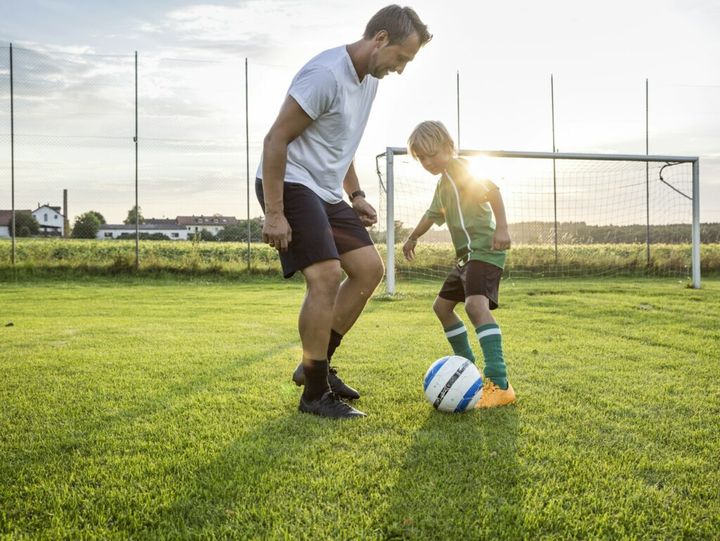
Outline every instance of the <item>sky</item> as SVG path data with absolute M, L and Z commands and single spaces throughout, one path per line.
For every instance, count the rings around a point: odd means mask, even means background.
M 146 218 L 220 213 L 241 218 L 260 215 L 259 205 L 246 184 L 257 168 L 263 138 L 276 115 L 292 77 L 303 64 L 320 51 L 360 39 L 368 19 L 386 2 L 343 0 L 136 1 L 0 0 L 0 208 L 10 208 L 9 43 L 13 44 L 16 208 L 35 208 L 39 203 L 62 204 L 62 189 L 69 189 L 69 217 L 94 209 L 117 224 L 134 204 L 134 53 L 138 52 L 138 105 L 140 206 Z M 648 80 L 649 154 L 701 157 L 701 222 L 720 222 L 720 31 L 720 2 L 714 0 L 503 1 L 417 0 L 411 4 L 435 36 L 400 76 L 392 74 L 382 79 L 374 107 L 355 161 L 361 184 L 379 206 L 375 157 L 389 147 L 402 147 L 415 124 L 429 118 L 443 121 L 465 149 L 533 151 L 552 151 L 551 73 L 554 81 L 555 147 L 562 152 L 644 154 L 646 147 L 645 85 Z M 399 181 L 408 183 L 398 204 L 424 206 L 429 198 L 433 179 L 411 184 L 424 172 L 405 163 Z M 668 212 L 656 207 L 678 205 L 667 189 L 651 211 L 657 223 L 683 218 L 683 210 Z M 582 219 L 585 211 L 597 206 L 575 188 L 565 196 L 577 208 L 564 219 Z M 492 170 L 513 190 L 534 193 L 530 185 L 512 181 L 509 168 L 495 164 Z M 625 198 L 616 191 L 602 203 L 609 208 Z M 249 150 L 246 154 L 246 95 Z M 687 188 L 687 172 L 676 181 Z M 607 208 L 605 220 L 613 220 L 613 209 Z M 460 124 L 458 133 L 458 76 Z

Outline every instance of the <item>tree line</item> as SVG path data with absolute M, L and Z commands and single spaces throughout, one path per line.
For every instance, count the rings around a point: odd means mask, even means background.
M 564 244 L 634 244 L 647 242 L 648 229 L 646 225 L 639 224 L 629 225 L 591 225 L 584 222 L 558 222 L 557 233 L 558 242 Z M 540 245 L 555 244 L 555 226 L 553 222 L 533 222 L 509 223 L 509 231 L 513 244 Z M 686 244 L 692 241 L 691 224 L 667 224 L 665 225 L 650 225 L 649 230 L 649 241 L 654 244 Z M 700 227 L 701 243 L 720 243 L 720 223 L 702 223 Z M 431 230 L 423 236 L 423 242 L 451 242 L 447 228 L 439 230 Z M 403 243 L 412 231 L 413 227 L 406 227 L 400 220 L 394 222 L 395 243 Z M 375 243 L 386 243 L 386 233 L 374 227 L 370 232 Z
M 650 243 L 673 244 L 683 244 L 692 242 L 692 229 L 690 224 L 674 224 L 652 225 L 648 226 L 643 224 L 621 225 L 591 225 L 584 222 L 559 222 L 557 226 L 557 237 L 559 243 L 568 244 L 626 244 L 645 243 L 649 239 Z M 555 225 L 551 222 L 524 222 L 509 224 L 510 234 L 514 243 L 523 244 L 549 244 L 554 243 L 555 235 Z M 701 243 L 720 243 L 720 223 L 706 223 L 700 225 Z
M 189 240 L 199 241 L 248 242 L 248 220 L 239 219 L 235 224 L 227 225 L 216 235 L 205 229 L 189 235 Z M 92 210 L 77 216 L 71 228 L 70 237 L 80 239 L 95 239 L 101 226 L 108 223 L 101 213 Z M 25 212 L 17 212 L 15 220 L 16 237 L 33 237 L 40 236 L 40 225 L 31 213 Z M 250 242 L 261 242 L 262 236 L 263 218 L 257 217 L 249 219 Z M 128 225 L 145 223 L 141 208 L 132 207 L 128 212 L 127 216 L 123 223 Z M 139 237 L 143 240 L 171 240 L 168 236 L 162 233 L 156 233 L 140 232 Z M 118 239 L 135 239 L 135 232 L 119 234 Z M 11 225 L 9 234 L 13 234 Z
M 564 244 L 631 244 L 647 242 L 648 227 L 642 224 L 624 225 L 593 225 L 582 222 L 558 222 L 557 227 L 558 242 Z M 555 243 L 555 226 L 553 222 L 532 221 L 509 224 L 510 235 L 514 244 L 542 245 Z M 649 226 L 649 239 L 651 243 L 682 244 L 692 242 L 691 224 L 665 224 Z M 248 242 L 248 220 L 239 219 L 236 224 L 227 225 L 216 236 L 206 229 L 190 235 L 190 240 L 203 241 Z M 100 226 L 106 222 L 102 214 L 96 211 L 88 211 L 78 216 L 73 224 L 70 236 L 74 238 L 96 238 Z M 39 236 L 39 224 L 30 213 L 17 213 L 16 218 L 17 237 Z M 720 243 L 720 223 L 701 223 L 700 228 L 702 243 Z M 249 220 L 251 242 L 262 242 L 263 217 L 256 217 Z M 425 242 L 450 242 L 449 232 L 444 228 L 430 231 L 423 237 Z M 413 227 L 406 227 L 402 221 L 395 220 L 395 243 L 403 243 L 410 233 Z M 134 224 L 137 220 L 143 224 L 145 220 L 140 209 L 132 207 L 123 223 Z M 373 226 L 369 231 L 375 243 L 385 243 L 386 233 Z M 139 238 L 150 240 L 170 240 L 165 234 L 142 232 Z M 124 233 L 117 238 L 135 238 L 135 233 Z

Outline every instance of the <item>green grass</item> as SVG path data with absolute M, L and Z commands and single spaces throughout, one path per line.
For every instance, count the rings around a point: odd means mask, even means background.
M 139 245 L 140 271 L 135 271 L 135 242 L 130 240 L 97 240 L 21 238 L 16 241 L 16 266 L 12 266 L 12 244 L 9 239 L 0 239 L 0 280 L 55 277 L 138 275 L 148 277 L 176 275 L 197 276 L 213 279 L 220 275 L 234 279 L 260 275 L 275 276 L 279 273 L 279 262 L 276 251 L 265 244 L 255 243 L 251 245 L 248 273 L 248 248 L 246 243 L 227 242 L 141 241 Z M 689 278 L 692 247 L 688 244 L 652 244 L 649 265 L 645 245 L 641 243 L 629 244 L 559 244 L 557 262 L 553 245 L 516 245 L 508 253 L 505 276 L 596 276 L 621 275 Z M 395 246 L 396 273 L 400 277 L 425 277 L 444 278 L 452 264 L 454 250 L 450 243 L 419 243 L 416 261 L 408 263 L 403 259 L 401 242 Z M 701 244 L 701 271 L 704 276 L 720 276 L 720 244 Z M 385 246 L 378 244 L 379 252 L 385 258 Z
M 447 345 L 430 308 L 438 283 L 402 284 L 395 299 L 377 295 L 335 356 L 343 377 L 364 394 L 357 406 L 370 417 L 353 421 L 329 421 L 297 413 L 299 391 L 288 378 L 300 355 L 295 317 L 303 295 L 302 283 L 121 279 L 95 279 L 74 283 L 39 281 L 0 285 L 0 538 L 261 539 L 716 539 L 720 533 L 720 327 L 720 280 L 706 279 L 702 290 L 691 290 L 676 281 L 616 279 L 503 281 L 497 318 L 502 328 L 511 381 L 518 392 L 519 404 L 498 410 L 457 415 L 436 413 L 422 398 L 421 379 L 429 363 L 447 353 Z

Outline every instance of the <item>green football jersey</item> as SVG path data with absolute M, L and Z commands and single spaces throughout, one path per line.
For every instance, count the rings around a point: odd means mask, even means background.
M 447 224 L 459 263 L 471 260 L 480 260 L 504 269 L 506 256 L 505 250 L 492 250 L 492 240 L 496 226 L 492 210 L 487 197 L 498 188 L 491 180 L 473 178 L 468 168 L 467 161 L 462 158 L 454 158 L 448 165 L 437 184 L 432 203 L 424 216 L 438 225 Z

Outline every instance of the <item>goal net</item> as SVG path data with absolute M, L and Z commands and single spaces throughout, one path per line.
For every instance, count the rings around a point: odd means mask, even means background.
M 698 159 L 694 157 L 485 151 L 462 151 L 476 177 L 492 179 L 500 188 L 505 207 L 512 244 L 508 254 L 504 278 L 525 276 L 548 277 L 627 275 L 667 276 L 683 280 L 692 279 L 693 287 L 699 287 L 699 250 Z M 402 245 L 429 205 L 439 178 L 425 171 L 403 148 L 389 148 L 377 158 L 380 200 L 378 224 L 370 231 L 387 258 L 387 289 L 393 294 L 396 279 L 444 278 L 454 263 L 454 252 L 447 227 L 433 227 L 418 242 L 415 261 L 407 263 L 402 253 Z

